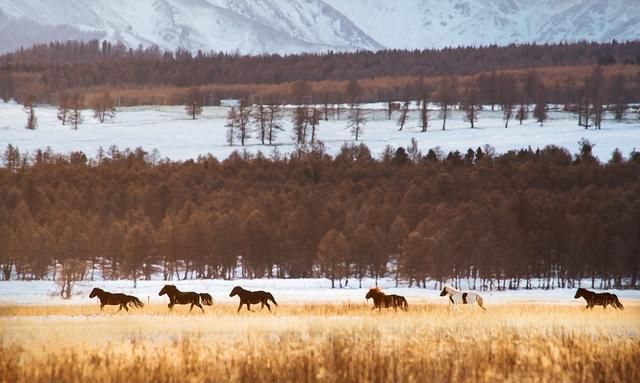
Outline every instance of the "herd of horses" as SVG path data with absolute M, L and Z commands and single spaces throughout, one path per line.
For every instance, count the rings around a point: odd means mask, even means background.
M 190 305 L 190 313 L 196 305 L 204 312 L 203 305 L 212 306 L 214 301 L 209 293 L 185 292 L 181 291 L 174 285 L 167 284 L 159 292 L 158 296 L 167 295 L 169 299 L 168 309 L 172 310 L 175 305 Z M 135 296 L 118 293 L 111 293 L 95 287 L 89 295 L 90 298 L 99 297 L 101 312 L 105 305 L 120 305 L 118 312 L 124 308 L 127 312 L 131 308 L 141 308 L 145 305 Z M 250 305 L 261 304 L 261 310 L 266 306 L 271 312 L 270 300 L 277 308 L 278 304 L 271 293 L 264 291 L 250 291 L 236 285 L 228 296 L 239 296 L 240 302 L 237 311 L 238 313 L 245 304 L 248 311 L 252 311 Z M 380 288 L 376 287 L 370 289 L 365 297 L 367 301 L 372 298 L 374 305 L 372 310 L 386 308 L 400 309 L 408 312 L 408 303 L 405 297 L 394 294 L 386 294 Z M 586 309 L 591 309 L 595 306 L 601 306 L 605 309 L 609 305 L 617 309 L 624 310 L 623 306 L 616 295 L 611 293 L 598 293 L 582 288 L 578 288 L 574 299 L 584 298 L 587 303 Z M 450 305 L 471 304 L 477 303 L 480 308 L 487 311 L 483 304 L 483 298 L 476 292 L 458 290 L 445 284 L 439 296 L 448 296 Z

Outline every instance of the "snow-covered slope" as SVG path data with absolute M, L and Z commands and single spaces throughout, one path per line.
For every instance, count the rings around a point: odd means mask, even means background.
M 506 44 L 514 42 L 556 42 L 581 40 L 610 41 L 615 38 L 620 41 L 640 39 L 640 1 L 633 0 L 420 0 L 372 1 L 368 0 L 324 0 L 346 16 L 378 42 L 389 48 L 420 48 L 498 44 Z
M 289 53 L 311 51 L 399 48 L 422 48 L 534 41 L 539 42 L 575 41 L 581 39 L 601 41 L 639 39 L 640 35 L 640 1 L 632 0 L 328 0 L 0 0 L 0 52 L 6 52 L 37 42 L 73 39 L 105 39 L 122 42 L 132 47 L 156 45 L 161 48 L 174 50 L 180 47 L 192 50 L 237 51 L 243 53 Z

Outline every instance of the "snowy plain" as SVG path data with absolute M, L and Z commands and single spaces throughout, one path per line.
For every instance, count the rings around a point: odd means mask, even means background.
M 322 278 L 306 279 L 246 279 L 224 280 L 219 279 L 170 281 L 156 280 L 139 280 L 135 289 L 131 280 L 102 281 L 82 281 L 76 283 L 71 299 L 62 299 L 59 294 L 60 288 L 55 281 L 0 281 L 0 305 L 15 304 L 42 305 L 97 304 L 97 298 L 89 299 L 89 294 L 95 286 L 111 292 L 120 292 L 136 296 L 145 303 L 168 303 L 167 297 L 157 295 L 164 284 L 175 284 L 181 291 L 193 291 L 212 294 L 214 304 L 239 302 L 237 297 L 229 297 L 230 290 L 237 285 L 250 290 L 266 290 L 271 292 L 279 303 L 283 305 L 317 303 L 329 304 L 336 303 L 367 304 L 365 296 L 369 288 L 375 286 L 375 279 L 364 278 L 362 282 L 362 288 L 358 288 L 358 280 L 350 279 L 346 287 L 340 288 L 336 281 L 336 288 L 332 289 L 330 280 Z M 487 304 L 526 303 L 564 304 L 579 307 L 584 306 L 584 300 L 574 300 L 575 289 L 561 288 L 552 290 L 535 289 L 529 290 L 479 291 Z M 446 298 L 440 297 L 435 282 L 427 282 L 427 288 L 407 287 L 406 282 L 395 288 L 395 279 L 386 277 L 378 280 L 378 284 L 385 292 L 404 295 L 411 304 L 448 304 Z M 623 303 L 640 303 L 640 290 L 607 290 L 616 293 Z M 582 286 L 590 289 L 590 284 L 585 280 Z M 466 281 L 462 281 L 462 287 L 466 288 Z
M 37 107 L 38 128 L 34 131 L 25 129 L 26 113 L 21 105 L 14 103 L 0 104 L 0 150 L 4 150 L 8 144 L 16 145 L 21 152 L 33 152 L 38 149 L 52 148 L 55 152 L 67 154 L 72 151 L 81 151 L 93 158 L 101 146 L 105 151 L 112 145 L 117 145 L 120 149 L 141 147 L 149 153 L 157 149 L 161 157 L 179 161 L 193 159 L 200 155 L 211 154 L 222 161 L 234 151 L 261 152 L 268 156 L 276 149 L 283 155 L 294 151 L 290 113 L 286 113 L 283 122 L 285 130 L 279 134 L 275 146 L 261 145 L 254 135 L 245 147 L 226 143 L 226 116 L 228 107 L 205 107 L 202 116 L 192 121 L 181 106 L 152 106 L 119 108 L 115 120 L 99 124 L 88 109 L 83 112 L 84 122 L 75 130 L 61 124 L 56 117 L 56 108 L 48 106 Z M 375 157 L 380 157 L 387 145 L 406 148 L 414 137 L 423 153 L 432 148 L 440 148 L 445 154 L 449 151 L 458 150 L 464 153 L 469 148 L 475 149 L 486 144 L 493 146 L 498 153 L 530 147 L 536 149 L 551 144 L 564 147 L 573 153 L 577 153 L 579 140 L 585 138 L 595 144 L 594 153 L 602 162 L 608 162 L 614 149 L 619 148 L 626 157 L 634 149 L 640 150 L 640 119 L 637 112 L 629 112 L 625 120 L 619 123 L 607 114 L 600 130 L 587 130 L 577 125 L 576 114 L 551 110 L 548 120 L 542 126 L 531 118 L 520 125 L 514 120 L 510 121 L 509 128 L 505 129 L 501 111 L 492 112 L 486 108 L 480 113 L 476 128 L 471 130 L 459 111 L 454 111 L 447 121 L 446 130 L 442 131 L 442 120 L 435 109 L 430 114 L 430 123 L 427 133 L 419 131 L 416 111 L 412 113 L 403 131 L 398 131 L 396 111 L 390 121 L 386 118 L 385 104 L 363 104 L 368 110 L 369 120 L 363 129 L 360 142 L 367 145 Z M 318 138 L 323 141 L 329 154 L 335 155 L 345 143 L 355 142 L 346 124 L 347 108 L 341 111 L 340 120 L 321 121 L 318 131 Z

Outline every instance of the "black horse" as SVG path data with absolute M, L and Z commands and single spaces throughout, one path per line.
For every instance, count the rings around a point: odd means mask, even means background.
M 188 292 L 183 292 L 179 290 L 175 285 L 165 285 L 160 291 L 158 295 L 161 296 L 165 294 L 169 297 L 170 301 L 168 306 L 171 311 L 175 304 L 191 304 L 190 311 L 191 312 L 194 306 L 194 305 L 198 307 L 204 312 L 201 302 L 205 305 L 212 305 L 213 303 L 212 297 L 208 294 L 204 293 Z
M 611 293 L 596 293 L 583 288 L 578 288 L 574 298 L 578 300 L 581 296 L 586 300 L 587 304 L 586 308 L 591 310 L 594 306 L 599 305 L 606 309 L 607 305 L 610 305 L 615 308 L 623 310 L 625 308 L 621 303 L 616 295 Z
M 136 297 L 120 293 L 111 293 L 103 290 L 99 288 L 94 288 L 91 292 L 89 296 L 91 298 L 98 297 L 101 303 L 100 308 L 102 312 L 104 305 L 120 305 L 118 312 L 124 308 L 127 312 L 129 307 L 134 307 L 141 308 L 145 305 Z
M 388 295 L 381 291 L 380 288 L 371 288 L 364 298 L 368 299 L 373 298 L 374 306 L 372 310 L 377 308 L 380 312 L 382 307 L 387 308 L 393 307 L 396 312 L 398 307 L 408 312 L 408 303 L 405 297 L 398 295 L 392 294 Z
M 237 312 L 239 312 L 244 304 L 246 305 L 248 311 L 252 311 L 250 308 L 250 304 L 261 304 L 261 310 L 266 305 L 270 312 L 271 310 L 268 300 L 271 300 L 275 306 L 279 306 L 271 293 L 263 291 L 250 291 L 246 290 L 239 286 L 235 286 L 232 290 L 229 296 L 232 297 L 236 295 L 240 296 L 240 303 Z

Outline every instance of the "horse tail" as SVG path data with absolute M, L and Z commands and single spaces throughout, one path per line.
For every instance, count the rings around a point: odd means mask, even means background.
M 276 306 L 278 306 L 278 304 L 275 300 L 272 294 L 271 293 L 267 293 L 267 298 L 272 301 L 275 305 Z
M 209 294 L 205 293 L 200 293 L 199 295 L 201 300 L 204 305 L 208 305 L 209 306 L 213 305 L 213 300 L 211 296 Z
M 130 307 L 135 307 L 140 308 L 144 307 L 144 304 L 136 297 L 131 297 L 130 301 L 129 302 Z
M 486 311 L 486 309 L 483 305 L 483 299 L 479 294 L 477 295 L 476 295 L 478 304 L 482 309 Z
M 613 294 L 612 293 L 612 297 L 614 302 L 614 307 L 615 307 L 619 309 L 624 310 L 624 307 L 618 298 L 617 295 Z

